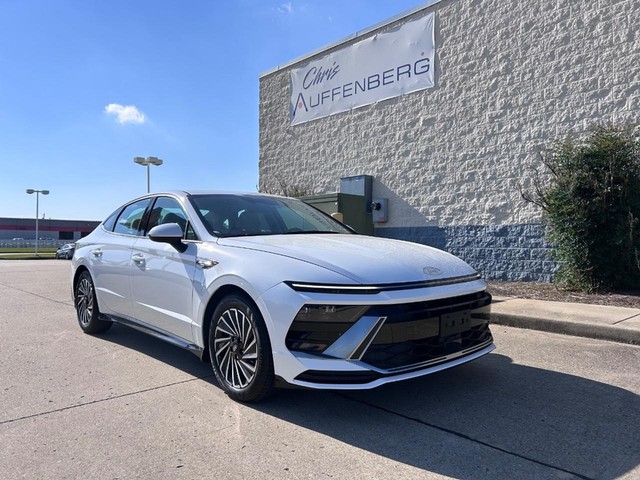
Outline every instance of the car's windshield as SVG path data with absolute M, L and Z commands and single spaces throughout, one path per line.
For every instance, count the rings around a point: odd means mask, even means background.
M 211 234 L 220 237 L 312 233 L 353 233 L 349 229 L 329 216 L 300 201 L 292 199 L 254 195 L 210 194 L 212 195 L 193 195 L 189 197 L 192 204 L 200 216 L 205 226 Z

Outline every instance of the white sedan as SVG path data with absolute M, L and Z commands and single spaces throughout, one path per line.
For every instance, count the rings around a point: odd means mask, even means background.
M 299 200 L 258 194 L 195 192 L 167 192 L 140 197 L 119 208 L 88 236 L 78 241 L 72 264 L 72 284 L 79 325 L 85 333 L 104 333 L 115 322 L 125 324 L 196 353 L 204 361 L 210 361 L 219 384 L 231 398 L 241 401 L 257 401 L 268 395 L 276 385 L 291 385 L 321 389 L 365 389 L 446 369 L 485 355 L 495 348 L 488 323 L 491 299 L 484 280 L 467 263 L 443 251 L 417 244 L 356 234 L 349 228 Z

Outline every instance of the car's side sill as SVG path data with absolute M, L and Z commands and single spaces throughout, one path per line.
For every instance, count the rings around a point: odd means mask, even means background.
M 109 320 L 124 325 L 152 336 L 191 352 L 197 355 L 201 360 L 203 355 L 204 349 L 201 347 L 175 335 L 147 324 L 143 322 L 135 321 L 111 315 L 103 315 Z

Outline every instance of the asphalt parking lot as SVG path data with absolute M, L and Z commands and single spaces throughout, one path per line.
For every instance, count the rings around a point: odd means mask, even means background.
M 640 478 L 640 347 L 494 325 L 497 351 L 475 362 L 417 380 L 354 393 L 283 390 L 263 404 L 243 406 L 228 399 L 216 385 L 209 367 L 191 354 L 119 325 L 98 338 L 82 334 L 76 322 L 69 286 L 69 262 L 61 260 L 39 261 L 0 261 L 0 478 L 331 478 L 604 478 Z

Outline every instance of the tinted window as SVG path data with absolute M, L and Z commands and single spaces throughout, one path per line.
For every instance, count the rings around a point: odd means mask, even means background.
M 128 235 L 137 235 L 139 234 L 144 213 L 151 201 L 151 199 L 147 198 L 128 205 L 123 209 L 116 222 L 113 232 Z
M 104 221 L 102 225 L 105 230 L 109 231 L 113 231 L 114 226 L 117 218 L 120 211 L 120 208 L 113 213 Z
M 154 204 L 149 216 L 147 224 L 146 233 L 148 234 L 149 230 L 155 226 L 170 223 L 177 223 L 185 233 L 186 229 L 185 239 L 194 240 L 197 238 L 188 220 L 187 216 L 178 201 L 170 197 L 158 197 Z
M 189 197 L 193 205 L 200 215 L 206 227 L 211 234 L 221 237 L 256 235 L 290 234 L 301 233 L 352 233 L 349 229 L 327 215 L 300 201 L 293 199 L 255 195 L 196 195 Z

